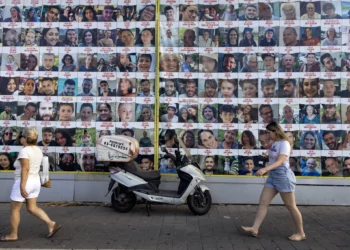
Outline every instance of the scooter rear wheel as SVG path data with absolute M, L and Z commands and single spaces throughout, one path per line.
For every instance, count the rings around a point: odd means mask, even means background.
M 114 188 L 111 198 L 112 207 L 117 211 L 123 213 L 129 212 L 135 205 L 136 203 L 136 198 L 135 194 L 131 192 L 124 188 L 121 188 L 119 185 L 115 190 Z
M 199 192 L 203 192 L 201 190 L 197 190 L 193 195 L 188 196 L 187 201 L 189 209 L 195 214 L 198 215 L 203 215 L 207 213 L 210 210 L 212 202 L 211 194 L 210 194 L 209 190 L 207 190 L 203 193 L 202 194 Z

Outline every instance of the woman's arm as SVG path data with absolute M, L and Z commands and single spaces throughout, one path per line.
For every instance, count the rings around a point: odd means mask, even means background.
M 20 188 L 22 197 L 27 198 L 28 194 L 25 189 L 28 178 L 29 168 L 29 159 L 25 158 L 20 158 L 22 159 L 19 159 L 21 166 L 21 179 Z
M 282 163 L 286 160 L 287 156 L 288 155 L 280 154 L 279 155 L 277 161 L 271 164 L 266 167 L 263 168 L 256 172 L 256 176 L 262 176 L 267 172 L 271 170 L 275 169 L 280 166 L 281 166 Z

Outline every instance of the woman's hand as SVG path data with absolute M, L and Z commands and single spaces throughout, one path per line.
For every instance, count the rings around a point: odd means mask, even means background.
M 28 194 L 25 188 L 26 187 L 21 187 L 20 189 L 21 195 L 23 198 L 27 198 L 28 196 Z
M 261 176 L 262 176 L 267 173 L 267 169 L 265 168 L 263 168 L 261 169 L 256 172 L 256 176 L 260 177 Z

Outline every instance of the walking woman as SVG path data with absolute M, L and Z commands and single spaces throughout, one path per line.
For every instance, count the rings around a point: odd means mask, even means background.
M 17 241 L 18 239 L 18 228 L 20 221 L 20 210 L 24 201 L 26 201 L 26 207 L 29 213 L 30 213 L 47 224 L 48 230 L 47 238 L 52 237 L 62 226 L 51 220 L 43 210 L 37 206 L 37 199 L 40 192 L 41 184 L 39 173 L 43 155 L 41 149 L 37 146 L 38 133 L 35 127 L 30 127 L 23 130 L 21 139 L 21 143 L 24 147 L 20 152 L 14 164 L 15 169 L 15 180 L 10 197 L 11 199 L 11 210 L 10 225 L 11 231 L 8 235 L 1 237 L 0 242 Z
M 295 203 L 295 194 L 294 194 L 296 182 L 295 176 L 289 165 L 289 158 L 292 149 L 291 145 L 292 145 L 287 136 L 276 122 L 273 122 L 267 125 L 266 130 L 267 133 L 273 143 L 269 151 L 269 164 L 265 167 L 256 172 L 256 176 L 262 176 L 269 171 L 269 175 L 267 179 L 263 190 L 260 197 L 258 210 L 252 227 L 241 227 L 245 232 L 250 234 L 255 237 L 258 235 L 259 229 L 266 215 L 268 207 L 273 198 L 279 193 L 285 205 L 290 212 L 296 227 L 296 233 L 289 237 L 289 240 L 294 241 L 301 241 L 306 239 L 306 238 L 303 228 L 302 216 Z

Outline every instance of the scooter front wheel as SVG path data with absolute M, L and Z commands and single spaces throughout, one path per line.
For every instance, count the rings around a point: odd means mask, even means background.
M 195 214 L 198 215 L 203 215 L 207 213 L 210 210 L 212 202 L 211 194 L 210 194 L 209 190 L 204 191 L 206 192 L 201 192 L 203 191 L 197 189 L 195 193 L 192 195 L 188 196 L 187 201 L 189 209 Z
M 119 186 L 118 187 L 114 189 L 112 194 L 111 199 L 112 207 L 117 211 L 123 213 L 129 212 L 135 205 L 136 203 L 136 197 L 134 193 L 130 192 L 127 188 L 123 188 Z

